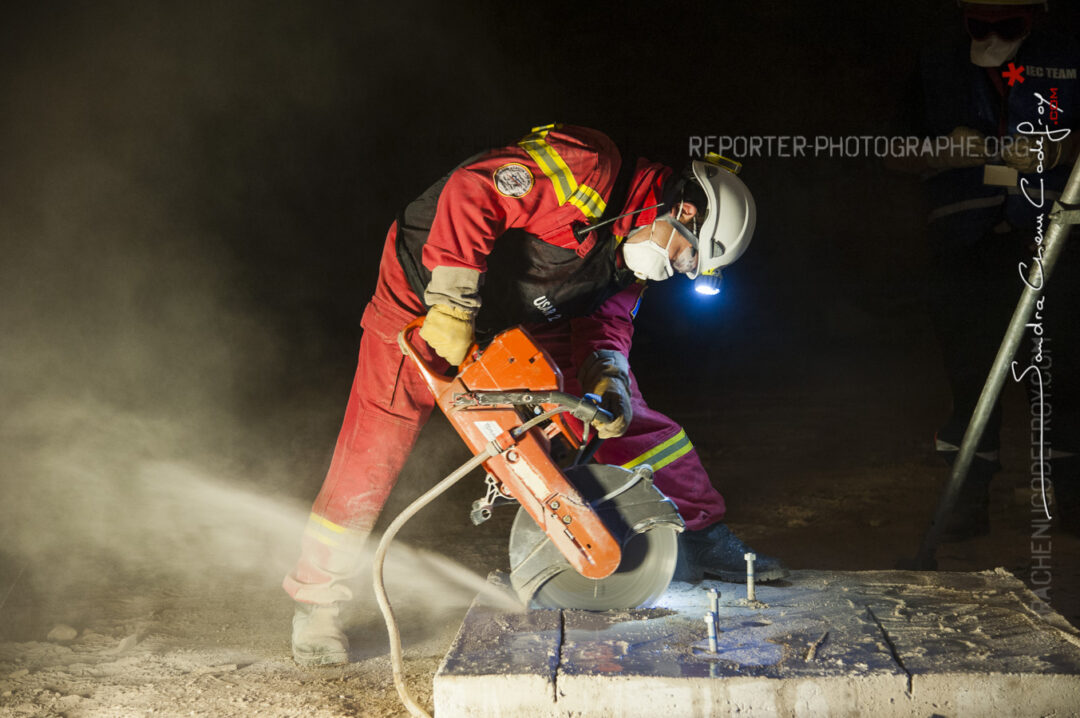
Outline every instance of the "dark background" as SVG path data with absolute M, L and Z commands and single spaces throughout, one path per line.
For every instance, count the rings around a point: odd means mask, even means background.
M 39 537 L 40 525 L 26 518 L 38 505 L 17 500 L 56 473 L 41 462 L 59 457 L 92 468 L 105 456 L 212 458 L 223 472 L 255 490 L 310 501 L 321 482 L 353 372 L 361 311 L 372 290 L 385 231 L 396 211 L 461 159 L 553 121 L 595 126 L 659 159 L 680 163 L 691 135 L 870 135 L 888 132 L 918 49 L 932 30 L 960 33 L 953 1 L 663 4 L 644 12 L 622 5 L 400 2 L 26 3 L 0 21 L 0 397 L 8 464 L 0 485 L 11 512 L 6 530 Z M 878 159 L 747 159 L 743 177 L 755 194 L 760 219 L 752 248 L 726 276 L 719 299 L 705 304 L 681 277 L 649 290 L 632 361 L 653 403 L 686 420 L 698 445 L 733 443 L 707 423 L 732 391 L 773 397 L 745 416 L 747 433 L 783 433 L 782 409 L 801 395 L 787 387 L 836 386 L 835 403 L 820 410 L 834 442 L 790 465 L 840 460 L 848 431 L 895 454 L 923 452 L 949 404 L 939 376 L 868 366 L 858 347 L 928 346 L 924 366 L 937 366 L 922 303 L 923 217 L 917 181 L 885 172 Z M 896 410 L 919 421 L 859 425 L 860 408 L 877 400 L 858 383 L 872 372 L 911 403 Z M 77 479 L 63 479 L 48 496 L 58 521 L 80 510 Z M 1060 1 L 1053 10 L 1061 27 L 1077 27 L 1078 11 Z

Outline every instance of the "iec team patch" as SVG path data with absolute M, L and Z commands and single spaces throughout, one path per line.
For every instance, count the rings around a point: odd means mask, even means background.
M 497 168 L 493 174 L 494 185 L 499 193 L 508 197 L 519 198 L 524 196 L 532 189 L 534 180 L 533 176 L 529 169 L 520 163 L 509 163 Z

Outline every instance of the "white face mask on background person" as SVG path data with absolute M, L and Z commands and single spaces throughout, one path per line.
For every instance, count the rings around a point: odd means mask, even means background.
M 995 68 L 1015 58 L 1024 38 L 1009 41 L 1003 40 L 995 34 L 991 34 L 980 40 L 972 39 L 970 57 L 972 63 L 981 67 Z

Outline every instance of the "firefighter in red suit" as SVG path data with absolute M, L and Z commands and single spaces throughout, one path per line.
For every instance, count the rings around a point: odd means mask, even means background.
M 457 365 L 471 344 L 522 323 L 562 369 L 569 393 L 597 393 L 616 420 L 596 428 L 605 440 L 595 456 L 599 462 L 632 467 L 645 462 L 653 466 L 655 485 L 675 503 L 688 528 L 680 537 L 680 565 L 676 578 L 699 579 L 708 573 L 729 580 L 745 580 L 745 546 L 720 521 L 726 512 L 723 498 L 712 485 L 688 436 L 677 423 L 646 405 L 628 364 L 635 315 L 647 280 L 685 273 L 706 293 L 716 293 L 720 269 L 741 255 L 753 232 L 754 200 L 723 158 L 694 162 L 682 174 L 644 159 L 623 156 L 606 135 L 588 128 L 554 125 L 536 128 L 519 143 L 480 154 L 464 162 L 405 208 L 387 232 L 376 291 L 365 310 L 357 370 L 330 468 L 303 534 L 300 560 L 283 585 L 296 604 L 292 637 L 294 659 L 305 665 L 346 662 L 349 647 L 338 618 L 341 605 L 353 596 L 345 580 L 354 575 L 363 546 L 435 402 L 423 380 L 397 346 L 397 333 L 414 318 L 425 314 L 422 354 L 436 365 Z M 756 580 L 774 580 L 788 573 L 778 560 L 758 555 Z

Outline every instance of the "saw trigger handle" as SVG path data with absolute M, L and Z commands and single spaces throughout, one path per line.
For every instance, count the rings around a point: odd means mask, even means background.
M 456 407 L 509 405 L 516 406 L 534 406 L 544 404 L 560 407 L 587 424 L 597 419 L 602 423 L 610 423 L 613 419 L 612 414 L 599 406 L 600 397 L 594 394 L 587 394 L 581 397 L 559 391 L 524 392 L 508 391 L 463 392 L 454 396 L 454 402 Z
M 596 420 L 603 424 L 607 424 L 614 420 L 614 416 L 609 412 L 601 407 L 602 398 L 598 395 L 594 393 L 586 393 L 582 398 L 582 402 L 587 402 L 595 406 L 595 413 L 588 419 L 578 416 L 584 421 L 589 422 Z
M 425 316 L 419 316 L 412 321 L 399 332 L 397 339 L 398 346 L 404 354 L 413 360 L 425 381 L 436 395 L 450 386 L 455 375 L 445 375 L 429 364 L 420 354 L 413 343 L 413 335 L 424 325 Z M 468 350 L 465 358 L 459 368 L 459 372 L 476 360 L 480 347 L 475 342 Z

